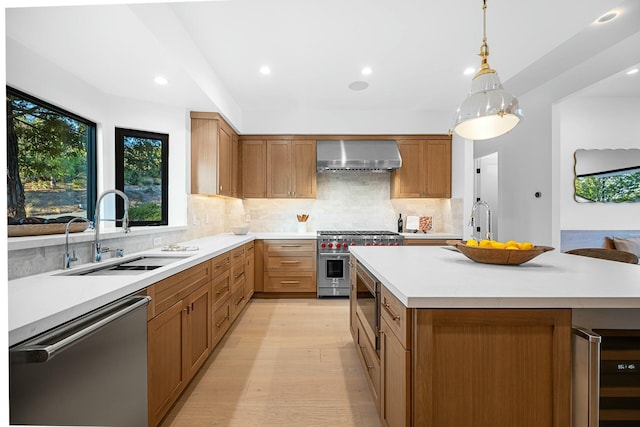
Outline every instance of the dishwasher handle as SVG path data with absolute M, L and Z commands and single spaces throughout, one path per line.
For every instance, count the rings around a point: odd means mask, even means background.
M 41 336 L 10 349 L 10 363 L 14 364 L 19 363 L 25 364 L 32 363 L 45 363 L 56 355 L 80 340 L 110 323 L 147 304 L 152 300 L 150 296 L 133 296 L 109 305 L 69 323 Z M 57 337 L 54 342 L 47 342 Z

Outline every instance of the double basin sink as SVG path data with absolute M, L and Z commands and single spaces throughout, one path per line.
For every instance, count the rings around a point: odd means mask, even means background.
M 142 274 L 152 270 L 183 260 L 187 256 L 179 256 L 143 255 L 115 263 L 70 271 L 65 272 L 59 275 L 72 276 L 94 276 L 117 275 L 131 275 Z

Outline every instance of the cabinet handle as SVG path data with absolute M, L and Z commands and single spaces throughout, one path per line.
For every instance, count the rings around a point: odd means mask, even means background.
M 190 312 L 190 307 L 188 304 L 187 307 L 182 310 L 185 311 L 187 314 L 187 316 Z
M 279 262 L 282 264 L 298 264 L 301 262 L 298 260 L 284 260 Z
M 285 284 L 298 284 L 301 282 L 297 280 L 290 280 L 288 281 L 284 280 L 279 282 L 284 285 Z
M 383 306 L 392 318 L 392 320 L 394 320 L 395 321 L 400 319 L 400 315 L 396 315 L 391 308 L 389 304 L 386 301 L 382 304 Z
M 228 315 L 224 317 L 220 322 L 216 324 L 216 328 L 218 328 L 229 319 L 229 316 Z
M 360 346 L 361 352 L 362 355 L 366 366 L 367 370 L 370 370 L 374 368 L 374 366 L 370 365 L 369 364 L 365 355 L 365 348 L 364 346 Z
M 194 303 L 191 303 L 191 310 L 193 313 L 194 309 Z
M 244 299 L 244 296 L 242 296 L 235 304 L 236 306 L 240 304 Z
M 238 275 L 234 276 L 234 280 L 239 278 L 240 277 L 244 275 L 244 272 L 239 273 Z

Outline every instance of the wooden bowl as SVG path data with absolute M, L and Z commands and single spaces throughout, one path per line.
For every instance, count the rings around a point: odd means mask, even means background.
M 543 246 L 535 246 L 531 249 L 510 250 L 506 249 L 490 248 L 467 246 L 466 241 L 454 240 L 446 240 L 447 244 L 456 248 L 468 258 L 476 262 L 489 264 L 510 265 L 519 265 L 529 261 L 541 254 L 555 249 L 553 247 Z

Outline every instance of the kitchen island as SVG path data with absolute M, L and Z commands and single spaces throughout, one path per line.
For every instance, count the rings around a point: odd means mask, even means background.
M 555 251 L 546 253 L 521 266 L 506 266 L 475 263 L 460 253 L 441 247 L 399 247 L 383 248 L 357 247 L 351 249 L 353 274 L 352 298 L 359 299 L 362 281 L 379 282 L 378 328 L 367 327 L 366 311 L 352 303 L 352 332 L 370 381 L 370 388 L 377 403 L 383 425 L 447 426 L 452 425 L 497 426 L 569 426 L 571 422 L 571 336 L 572 318 L 589 319 L 583 314 L 597 312 L 601 319 L 612 321 L 620 311 L 627 327 L 637 329 L 640 324 L 640 266 L 564 254 Z

